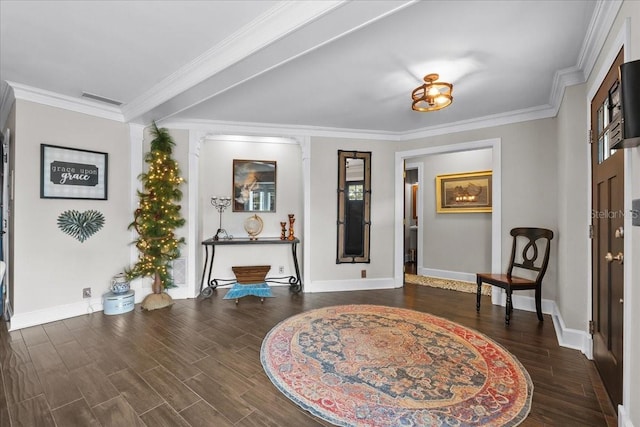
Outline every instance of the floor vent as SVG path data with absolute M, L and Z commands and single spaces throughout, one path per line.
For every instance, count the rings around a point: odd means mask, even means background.
M 185 258 L 178 258 L 172 262 L 172 274 L 175 286 L 186 285 L 186 262 Z

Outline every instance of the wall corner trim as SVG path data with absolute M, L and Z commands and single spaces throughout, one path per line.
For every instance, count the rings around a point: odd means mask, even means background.
M 562 347 L 575 349 L 581 351 L 588 359 L 592 360 L 592 339 L 588 332 L 576 329 L 567 328 L 555 302 L 556 301 L 548 301 L 552 307 L 552 316 L 554 327 L 559 345 Z

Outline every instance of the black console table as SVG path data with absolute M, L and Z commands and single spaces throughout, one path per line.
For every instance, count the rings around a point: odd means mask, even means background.
M 235 283 L 237 279 L 228 279 L 212 278 L 213 262 L 215 254 L 215 250 L 217 246 L 235 245 L 260 245 L 287 244 L 291 246 L 292 255 L 295 268 L 295 276 L 274 277 L 266 278 L 266 282 L 289 284 L 291 290 L 299 293 L 302 289 L 302 285 L 297 257 L 297 246 L 299 242 L 298 237 L 291 240 L 282 240 L 279 238 L 272 238 L 266 237 L 253 240 L 246 238 L 242 238 L 224 239 L 216 240 L 212 238 L 203 241 L 202 244 L 205 248 L 205 261 L 202 274 L 200 292 L 200 296 L 205 297 L 210 297 L 215 289 L 221 284 L 228 284 Z

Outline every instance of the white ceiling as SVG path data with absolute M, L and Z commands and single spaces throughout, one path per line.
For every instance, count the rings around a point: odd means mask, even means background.
M 48 91 L 65 98 L 79 99 L 83 91 L 124 102 L 118 111 L 126 122 L 147 123 L 151 120 L 258 124 L 274 127 L 360 131 L 399 135 L 490 120 L 516 121 L 521 117 L 552 117 L 558 109 L 563 85 L 583 82 L 588 75 L 595 31 L 607 2 L 575 0 L 527 1 L 285 1 L 0 1 L 0 79 L 18 90 Z M 426 74 L 439 72 L 441 79 L 454 83 L 452 106 L 438 112 L 422 113 L 411 111 L 411 92 Z

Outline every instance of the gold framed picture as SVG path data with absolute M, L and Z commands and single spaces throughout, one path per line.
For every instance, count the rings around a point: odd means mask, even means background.
M 233 159 L 233 212 L 276 212 L 276 161 L 254 160 L 245 160 Z
M 436 176 L 436 213 L 483 213 L 492 212 L 492 171 L 478 171 L 474 172 L 439 175 Z

